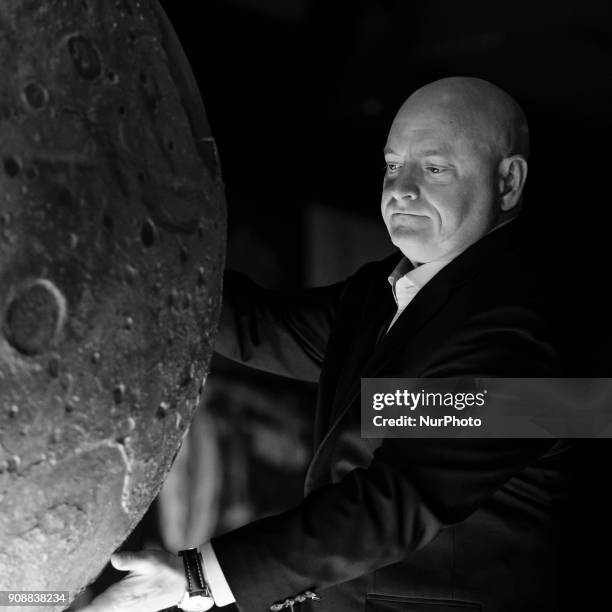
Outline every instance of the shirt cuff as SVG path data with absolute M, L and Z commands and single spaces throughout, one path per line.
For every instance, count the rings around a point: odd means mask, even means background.
M 203 563 L 203 570 L 205 575 L 205 579 L 209 587 L 216 606 L 221 607 L 235 603 L 236 601 L 228 584 L 217 559 L 216 555 L 210 542 L 201 546 L 201 551 Z

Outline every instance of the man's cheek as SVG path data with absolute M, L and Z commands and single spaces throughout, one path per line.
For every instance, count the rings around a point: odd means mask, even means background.
M 381 201 L 381 214 L 386 221 L 389 217 L 391 212 L 390 207 L 391 200 L 392 198 L 388 190 L 383 190 Z

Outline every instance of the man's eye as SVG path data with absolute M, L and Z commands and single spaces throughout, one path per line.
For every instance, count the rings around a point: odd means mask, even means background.
M 385 165 L 385 170 L 390 173 L 392 173 L 398 170 L 400 166 L 400 164 L 392 162 L 386 162 Z
M 428 166 L 430 167 L 426 167 L 426 170 L 431 174 L 438 174 L 442 173 L 443 169 L 438 167 Z

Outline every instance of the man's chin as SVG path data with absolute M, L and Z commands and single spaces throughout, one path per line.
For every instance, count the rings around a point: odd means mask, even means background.
M 421 232 L 410 231 L 402 227 L 400 231 L 395 230 L 390 233 L 392 243 L 412 262 L 416 262 L 423 263 L 436 258 L 435 249 L 431 248 L 433 241 Z

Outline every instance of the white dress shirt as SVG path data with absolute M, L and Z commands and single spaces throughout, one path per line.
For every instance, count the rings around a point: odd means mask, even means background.
M 428 282 L 444 267 L 455 257 L 447 257 L 434 261 L 421 264 L 416 264 L 416 268 L 410 269 L 409 259 L 403 258 L 401 260 L 388 278 L 388 280 L 392 288 L 393 296 L 397 305 L 397 311 L 387 330 L 388 332 L 404 310 L 423 286 Z

